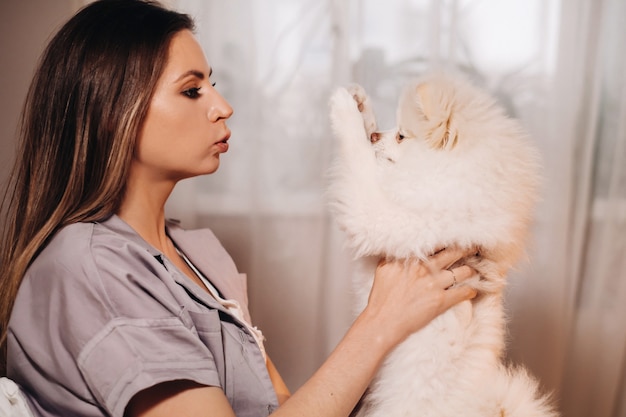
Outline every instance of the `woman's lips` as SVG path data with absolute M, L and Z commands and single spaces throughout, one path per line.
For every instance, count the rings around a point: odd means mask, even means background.
M 224 153 L 228 151 L 229 145 L 228 146 L 228 141 L 230 137 L 230 132 L 228 132 L 224 138 L 220 141 L 215 143 L 215 145 L 218 149 L 220 153 Z

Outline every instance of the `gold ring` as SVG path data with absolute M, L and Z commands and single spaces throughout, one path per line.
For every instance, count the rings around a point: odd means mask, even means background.
M 447 288 L 454 287 L 457 283 L 457 281 L 456 276 L 454 272 L 451 268 L 447 268 L 448 271 L 452 273 L 453 283 Z

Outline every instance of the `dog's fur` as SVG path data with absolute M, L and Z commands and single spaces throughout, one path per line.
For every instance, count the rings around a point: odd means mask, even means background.
M 490 96 L 460 77 L 447 74 L 432 74 L 409 85 L 402 94 L 397 111 L 397 129 L 376 133 L 376 123 L 369 98 L 360 86 L 338 89 L 331 98 L 331 122 L 336 141 L 336 158 L 330 172 L 328 195 L 331 208 L 360 264 L 355 284 L 359 312 L 365 306 L 372 282 L 375 265 L 379 257 L 424 259 L 442 247 L 478 247 L 481 255 L 464 260 L 480 273 L 463 285 L 473 285 L 479 292 L 477 299 L 459 304 L 404 341 L 389 355 L 361 402 L 357 416 L 407 417 L 557 417 L 547 398 L 540 394 L 535 380 L 522 368 L 504 365 L 505 327 L 502 293 L 507 273 L 523 254 L 540 181 L 538 154 L 517 122 L 506 115 Z

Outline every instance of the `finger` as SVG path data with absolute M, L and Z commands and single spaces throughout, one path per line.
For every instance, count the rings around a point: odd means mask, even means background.
M 477 272 L 472 268 L 466 265 L 463 265 L 458 267 L 445 269 L 440 274 L 440 281 L 443 287 L 447 289 L 460 283 L 474 276 Z
M 471 255 L 476 252 L 476 248 L 446 248 L 442 250 L 429 257 L 427 262 L 429 267 L 433 269 L 445 269 L 452 265 L 459 260 L 463 258 Z
M 443 277 L 439 279 L 440 282 L 442 287 L 446 290 L 450 288 L 455 286 L 458 283 L 455 270 L 450 268 L 451 269 L 446 269 L 441 271 L 440 276 Z
M 446 291 L 447 296 L 446 299 L 446 303 L 448 308 L 460 302 L 472 299 L 477 296 L 477 290 L 469 286 L 464 285 L 460 286 L 453 287 Z

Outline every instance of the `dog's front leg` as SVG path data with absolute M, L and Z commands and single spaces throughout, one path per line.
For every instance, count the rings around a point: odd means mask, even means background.
M 367 136 L 372 141 L 372 134 L 376 132 L 377 128 L 376 120 L 371 100 L 361 85 L 357 84 L 352 84 L 347 87 L 347 91 L 352 95 L 363 118 L 363 121 Z
M 352 94 L 346 88 L 339 88 L 332 96 L 330 102 L 330 119 L 336 142 L 334 163 L 329 171 L 331 181 L 328 190 L 330 204 L 339 224 L 347 233 L 360 256 L 384 253 L 380 247 L 371 245 L 369 236 L 379 236 L 389 232 L 384 219 L 389 217 L 399 217 L 398 208 L 391 204 L 384 194 L 379 168 L 373 147 L 367 134 L 363 116 Z
M 367 132 L 363 116 L 353 95 L 346 88 L 338 88 L 331 97 L 330 102 L 330 113 L 331 125 L 335 136 L 338 140 L 339 144 L 339 158 L 344 161 L 343 163 L 360 171 L 376 166 L 374 153 L 371 146 L 370 137 Z

